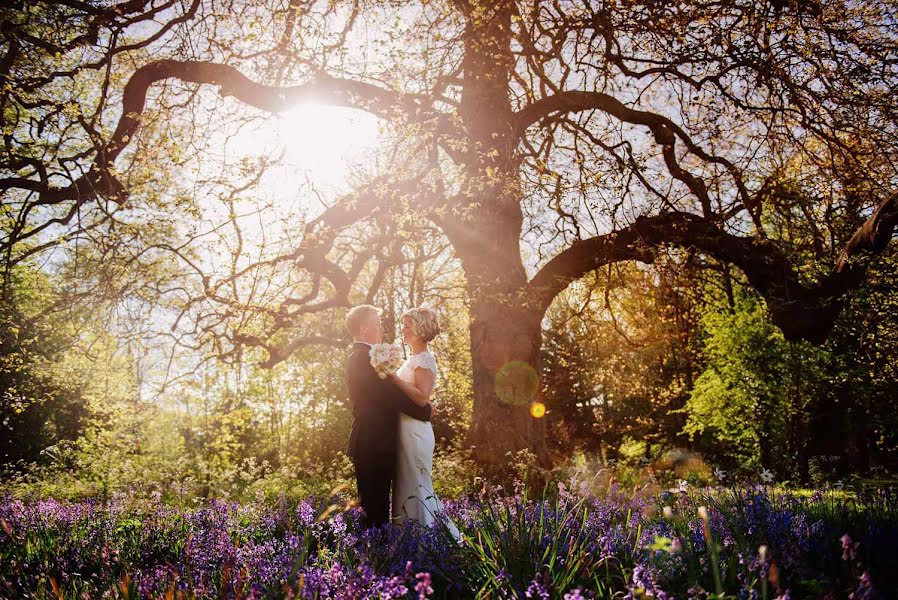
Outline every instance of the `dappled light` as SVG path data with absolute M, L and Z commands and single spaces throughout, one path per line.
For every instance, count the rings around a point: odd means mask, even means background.
M 660 2 L 257 0 L 13 0 L 0 8 L 0 598 L 654 598 L 889 598 L 898 587 L 898 394 L 898 96 L 898 7 L 883 0 Z

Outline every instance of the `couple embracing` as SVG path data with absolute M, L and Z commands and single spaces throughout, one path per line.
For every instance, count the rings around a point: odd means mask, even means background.
M 369 527 L 408 519 L 429 527 L 444 509 L 433 491 L 432 468 L 435 440 L 431 422 L 432 406 L 430 400 L 437 378 L 436 362 L 427 345 L 440 331 L 437 315 L 429 308 L 413 308 L 402 315 L 402 338 L 412 351 L 396 372 L 381 368 L 374 356 L 381 349 L 383 330 L 378 308 L 363 304 L 350 310 L 345 321 L 354 341 L 347 368 L 348 389 L 354 417 L 349 443 L 349 454 L 353 462 L 365 525 Z M 450 532 L 458 540 L 459 532 L 450 521 L 444 520 Z

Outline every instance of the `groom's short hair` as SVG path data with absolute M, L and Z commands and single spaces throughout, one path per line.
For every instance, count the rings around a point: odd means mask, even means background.
M 355 338 L 360 334 L 361 327 L 370 316 L 379 314 L 379 311 L 375 306 L 365 304 L 356 306 L 349 310 L 346 319 L 346 326 L 352 336 Z

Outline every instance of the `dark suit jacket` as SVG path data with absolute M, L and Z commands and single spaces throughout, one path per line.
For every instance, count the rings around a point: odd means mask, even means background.
M 357 462 L 378 462 L 392 459 L 396 453 L 396 442 L 399 411 L 421 421 L 430 421 L 432 409 L 430 404 L 421 407 L 408 398 L 391 380 L 379 378 L 370 362 L 369 351 L 370 347 L 366 344 L 357 342 L 353 346 L 347 366 L 347 379 L 350 399 L 354 417 L 349 442 L 348 454 Z

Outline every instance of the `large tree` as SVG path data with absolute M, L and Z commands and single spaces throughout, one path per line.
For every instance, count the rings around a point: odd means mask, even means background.
M 226 356 L 248 345 L 265 348 L 270 366 L 305 344 L 341 345 L 331 332 L 311 331 L 303 319 L 313 312 L 340 312 L 353 301 L 373 299 L 390 270 L 408 262 L 407 240 L 441 235 L 464 271 L 469 308 L 474 404 L 470 440 L 483 462 L 501 465 L 508 450 L 541 449 L 541 435 L 528 413 L 541 346 L 541 322 L 553 299 L 573 281 L 598 268 L 619 261 L 651 262 L 664 247 L 686 247 L 742 270 L 787 338 L 820 341 L 827 337 L 845 294 L 862 282 L 869 260 L 889 243 L 898 214 L 895 87 L 898 77 L 895 5 L 880 1 L 548 2 L 449 0 L 414 3 L 368 0 L 345 1 L 64 0 L 3 8 L 0 76 L 4 142 L 0 182 L 9 234 L 1 242 L 7 264 L 66 247 L 82 259 L 87 244 L 102 275 L 69 290 L 71 299 L 95 298 L 100 284 L 108 294 L 170 297 L 178 316 L 171 329 Z M 280 234 L 264 253 L 248 249 L 235 201 L 258 185 L 266 160 L 240 169 L 222 163 L 218 179 L 185 185 L 174 176 L 206 149 L 201 141 L 228 116 L 250 123 L 308 100 L 367 111 L 381 118 L 396 142 L 387 169 Z M 769 230 L 768 213 L 798 189 L 808 191 L 795 218 L 813 222 L 838 213 L 846 227 L 817 241 L 816 254 L 801 265 L 792 263 L 788 247 Z M 202 256 L 210 238 L 189 227 L 167 242 L 164 223 L 192 213 L 202 193 L 214 195 L 225 207 L 215 231 L 228 226 L 227 269 Z M 132 271 L 165 261 L 167 256 L 184 271 L 116 285 Z

